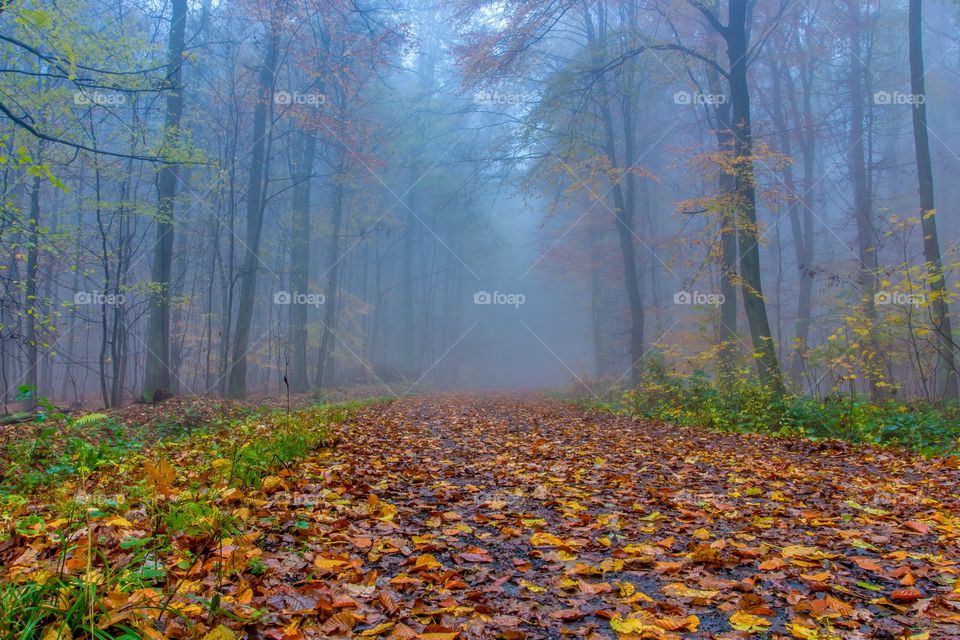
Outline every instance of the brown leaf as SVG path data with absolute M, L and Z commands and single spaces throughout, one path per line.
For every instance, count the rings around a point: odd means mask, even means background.
M 895 602 L 914 602 L 923 597 L 922 593 L 917 589 L 913 587 L 909 587 L 907 588 L 894 590 L 889 598 Z

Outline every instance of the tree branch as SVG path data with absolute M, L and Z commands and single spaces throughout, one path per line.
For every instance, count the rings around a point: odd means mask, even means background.
M 714 60 L 694 50 L 678 44 L 658 44 L 656 45 L 646 45 L 628 50 L 610 61 L 601 67 L 594 69 L 593 71 L 601 74 L 621 65 L 627 60 L 649 50 L 670 51 L 676 51 L 701 61 L 713 68 L 723 77 L 728 78 L 728 72 Z
M 204 164 L 198 162 L 188 161 L 184 162 L 180 161 L 174 162 L 159 156 L 147 156 L 136 154 L 131 154 L 95 148 L 73 141 L 62 139 L 42 132 L 25 119 L 15 114 L 4 104 L 0 101 L 0 112 L 11 120 L 17 126 L 22 128 L 38 139 L 67 146 L 79 150 L 113 157 L 169 164 Z
M 727 38 L 728 28 L 722 24 L 712 10 L 707 7 L 701 2 L 697 0 L 690 0 L 690 2 L 704 17 L 708 22 L 719 34 L 725 38 Z

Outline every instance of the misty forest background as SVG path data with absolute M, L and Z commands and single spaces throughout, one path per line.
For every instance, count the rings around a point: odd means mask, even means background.
M 272 395 L 358 385 L 389 396 L 426 388 L 545 388 L 575 384 L 590 393 L 638 384 L 651 368 L 721 380 L 749 371 L 765 385 L 825 398 L 839 393 L 944 403 L 956 400 L 957 242 L 960 238 L 959 7 L 947 3 L 894 0 L 610 1 L 364 0 L 2 0 L 0 8 L 0 371 L 6 412 L 43 396 L 60 406 L 113 406 L 175 394 Z

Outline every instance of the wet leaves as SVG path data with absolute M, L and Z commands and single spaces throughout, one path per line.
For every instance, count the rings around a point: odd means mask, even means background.
M 216 479 L 231 472 L 229 460 L 189 479 L 189 464 L 176 464 L 174 478 L 159 462 L 143 473 L 149 488 L 165 503 L 183 500 L 182 484 L 206 482 L 237 529 L 212 546 L 201 528 L 177 536 L 169 547 L 150 550 L 150 560 L 164 575 L 106 599 L 105 623 L 137 606 L 167 604 L 173 614 L 123 617 L 151 637 L 198 638 L 304 639 L 347 637 L 442 640 L 494 638 L 801 638 L 951 638 L 960 636 L 960 524 L 955 467 L 894 452 L 683 429 L 608 415 L 590 415 L 549 400 L 442 398 L 405 400 L 366 409 L 339 430 L 339 445 L 264 476 L 257 486 L 225 486 Z M 94 521 L 94 534 L 115 568 L 130 560 L 155 534 L 145 505 L 133 500 Z M 5 581 L 51 571 L 57 555 L 50 543 L 60 525 L 52 515 L 27 522 L 0 553 Z M 77 531 L 64 563 L 81 576 L 87 568 L 86 531 Z M 215 515 L 196 513 L 200 522 Z

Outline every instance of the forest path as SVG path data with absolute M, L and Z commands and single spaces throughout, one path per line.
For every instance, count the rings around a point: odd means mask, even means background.
M 282 626 L 300 618 L 296 609 L 315 608 L 322 616 L 303 618 L 301 636 L 348 634 L 408 638 L 484 638 L 635 637 L 741 637 L 856 638 L 960 638 L 960 588 L 950 586 L 959 573 L 957 470 L 946 463 L 850 445 L 709 432 L 584 411 L 553 400 L 513 396 L 410 398 L 364 409 L 342 427 L 333 452 L 306 462 L 296 490 L 272 493 L 270 503 L 296 510 L 310 521 L 309 553 L 292 559 L 279 540 L 267 541 L 266 566 L 280 570 L 263 577 L 272 592 L 267 620 Z M 323 579 L 297 581 L 303 572 Z

